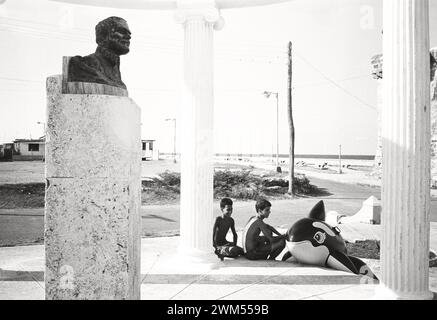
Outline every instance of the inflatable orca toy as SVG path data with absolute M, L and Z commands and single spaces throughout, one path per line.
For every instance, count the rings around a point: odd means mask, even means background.
M 355 257 L 348 255 L 345 242 L 341 235 L 338 227 L 332 227 L 325 222 L 325 209 L 324 202 L 320 200 L 310 212 L 308 217 L 297 221 L 287 232 L 286 242 L 289 252 L 284 255 L 283 262 L 292 255 L 296 258 L 298 262 L 305 264 L 316 265 L 353 273 L 359 275 L 364 275 L 377 280 L 377 278 L 366 264 L 361 260 Z

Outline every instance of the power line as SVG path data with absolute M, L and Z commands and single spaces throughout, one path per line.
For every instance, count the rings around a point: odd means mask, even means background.
M 286 56 L 279 56 L 276 47 L 266 44 L 247 43 L 243 45 L 239 44 L 237 48 L 231 48 L 221 47 L 215 52 L 218 60 L 229 60 L 245 64 L 257 63 L 281 65 L 284 63 L 279 61 Z M 13 32 L 17 32 L 38 38 L 44 40 L 53 39 L 53 38 L 66 41 L 72 41 L 89 44 L 92 39 L 91 35 L 82 34 L 67 32 L 64 30 L 46 30 L 39 29 L 34 26 L 27 24 L 22 24 L 0 21 L 0 31 Z M 134 46 L 143 47 L 149 49 L 168 54 L 182 54 L 184 45 L 182 39 L 178 39 L 166 38 L 173 43 L 163 43 L 157 42 L 158 39 L 153 39 L 152 41 L 146 36 L 139 35 L 138 37 L 143 39 L 140 41 L 135 41 Z M 55 24 L 30 22 L 37 25 L 55 27 Z M 264 48 L 262 52 L 252 50 L 253 45 Z M 17 19 L 8 19 L 11 20 L 26 22 L 25 21 Z M 158 40 L 162 41 L 162 37 Z
M 340 79 L 334 80 L 332 81 L 341 82 L 353 80 L 367 78 L 371 77 L 370 76 L 369 74 L 364 74 L 366 75 L 362 75 L 352 76 Z M 320 86 L 328 84 L 332 83 L 331 82 L 325 81 L 326 82 L 313 83 L 305 84 L 294 86 L 292 87 L 294 88 L 298 88 L 313 87 Z
M 217 90 L 218 93 L 226 93 L 239 94 L 237 93 L 245 94 L 249 94 L 255 92 L 261 92 L 263 89 L 251 89 L 247 90 L 234 90 L 236 91 L 228 90 Z M 40 84 L 44 84 L 45 82 L 44 80 L 38 81 L 39 80 L 34 80 L 14 78 L 4 77 L 0 77 L 0 80 L 22 82 Z M 152 92 L 174 92 L 170 90 L 158 89 L 152 89 L 144 87 L 131 87 L 131 90 L 140 90 Z M 297 88 L 314 87 L 324 85 L 332 82 L 318 82 L 320 83 L 305 84 L 293 86 L 293 88 Z M 339 82 L 346 81 L 363 78 L 368 77 L 368 75 L 357 75 L 335 80 L 332 80 Z
M 278 62 L 279 56 L 274 57 L 265 55 L 254 54 L 248 59 L 246 53 L 239 54 L 222 52 L 222 49 L 219 49 L 216 55 L 218 60 L 227 60 L 236 61 L 240 63 L 260 63 L 281 65 L 284 63 Z M 0 27 L 0 31 L 17 32 L 35 37 L 42 40 L 47 40 L 55 38 L 66 41 L 72 41 L 90 44 L 91 37 L 87 38 L 69 37 L 59 33 L 51 33 L 35 31 L 21 30 L 10 30 L 12 29 L 2 30 Z M 134 46 L 145 48 L 172 55 L 183 53 L 183 46 L 171 45 L 164 45 L 147 42 L 136 42 Z M 229 48 L 227 52 L 230 52 Z
M 276 49 L 284 49 L 280 46 L 262 43 L 245 43 L 242 48 L 240 43 L 237 48 L 219 48 L 217 58 L 221 60 L 232 60 L 241 63 L 261 63 L 281 65 L 285 63 L 285 52 L 278 53 Z M 91 36 L 76 34 L 72 35 L 62 31 L 45 30 L 39 30 L 34 27 L 26 26 L 15 24 L 0 22 L 0 28 L 2 25 L 13 29 L 5 29 L 8 31 L 17 32 L 35 36 L 41 39 L 51 39 L 55 37 L 59 39 L 69 41 L 73 40 L 78 42 L 89 43 Z M 296 55 L 304 62 L 321 75 L 330 83 L 365 106 L 375 110 L 375 108 L 337 83 L 336 81 L 344 81 L 353 79 L 352 77 L 338 80 L 334 80 L 329 77 L 312 64 L 301 55 L 295 51 Z M 141 47 L 145 47 L 151 49 L 155 49 L 161 52 L 174 54 L 176 52 L 181 53 L 183 48 L 183 44 L 178 44 L 168 43 L 164 44 L 139 41 L 135 44 Z M 255 53 L 249 48 L 256 46 L 270 50 L 274 50 L 271 55 L 267 52 Z M 39 81 L 26 80 L 24 79 L 2 78 L 5 80 L 39 83 Z M 326 84 L 324 83 L 317 83 L 316 84 L 300 85 L 294 87 L 296 88 L 311 87 Z M 55 26 L 54 24 L 35 22 L 31 21 L 30 23 L 48 26 Z M 9 20 L 21 21 L 26 22 L 23 20 L 9 18 Z M 278 62 L 284 58 L 284 62 Z M 148 37 L 140 36 L 144 39 Z M 248 53 L 252 56 L 247 57 Z M 87 29 L 79 28 L 83 30 Z M 178 42 L 181 40 L 175 40 Z
M 249 51 L 245 52 L 237 53 L 230 51 L 233 49 L 218 49 L 217 56 L 218 59 L 227 59 L 234 60 L 245 63 L 258 63 L 281 64 L 283 63 L 277 62 L 282 57 L 256 54 L 254 56 L 252 51 L 251 53 L 253 55 L 249 58 L 245 57 Z M 68 36 L 60 33 L 14 29 L 10 29 L 2 30 L 0 27 L 0 31 L 17 32 L 35 37 L 39 39 L 46 40 L 56 38 L 61 40 L 78 42 L 90 44 L 91 37 L 86 37 Z M 160 52 L 173 54 L 182 53 L 183 49 L 183 45 L 171 45 L 167 44 L 163 45 L 158 43 L 148 42 L 144 42 L 135 42 L 134 45 L 138 47 L 142 47 L 156 50 Z
M 0 24 L 8 28 L 13 28 L 5 31 L 12 31 L 25 33 L 32 34 L 39 34 L 47 36 L 51 36 L 56 35 L 56 36 L 65 35 L 73 36 L 71 32 L 67 32 L 64 30 L 59 30 L 58 31 L 59 27 L 54 24 L 44 23 L 32 21 L 28 21 L 33 24 L 52 27 L 58 27 L 58 28 L 50 30 L 44 30 L 36 28 L 33 26 L 29 26 L 29 24 L 17 24 L 1 21 Z M 254 51 L 250 47 L 256 46 L 266 48 L 263 50 L 274 50 L 273 54 L 277 55 L 278 50 L 279 46 L 275 46 L 268 44 L 246 43 L 247 44 L 238 43 L 237 45 L 240 50 Z M 163 40 L 172 42 L 164 44 L 166 47 L 175 48 L 183 48 L 183 39 L 169 38 L 170 37 L 165 38 L 160 35 L 159 39 L 160 43 Z M 83 39 L 90 39 L 92 34 L 85 33 L 75 33 L 74 36 Z M 224 46 L 232 46 L 232 49 L 220 48 L 220 50 L 233 50 L 235 53 L 235 44 L 228 43 Z M 144 35 L 136 35 L 135 37 L 143 38 L 148 40 L 147 45 L 149 45 L 151 38 Z M 28 22 L 27 21 L 18 19 L 10 18 L 6 18 L 4 19 L 24 22 Z M 76 28 L 72 27 L 69 29 L 88 30 L 84 28 Z M 152 38 L 154 41 L 159 40 Z
M 33 80 L 25 79 L 14 78 L 4 77 L 0 77 L 1 80 L 17 81 L 22 82 L 28 82 L 39 83 L 43 83 L 44 81 Z
M 224 44 L 225 46 L 236 47 L 234 46 L 253 47 L 259 47 L 268 48 L 273 50 L 277 52 L 282 49 L 285 56 L 287 53 L 284 49 L 283 45 L 261 42 L 254 42 L 256 41 L 248 42 L 227 42 L 221 41 L 216 44 L 219 45 Z M 11 20 L 20 22 L 24 22 L 26 24 L 43 25 L 41 26 L 55 27 L 57 30 L 63 24 L 54 24 L 32 20 L 25 20 L 16 18 L 6 17 L 2 17 L 2 20 Z M 174 42 L 183 42 L 183 39 L 181 38 L 163 37 L 161 34 L 158 39 L 162 41 L 162 40 Z M 93 31 L 93 28 L 86 28 L 74 27 L 68 26 L 68 29 L 75 30 L 81 30 L 87 32 L 86 35 L 87 36 L 89 31 Z M 134 34 L 134 38 L 139 37 L 148 39 L 155 38 L 146 35 L 138 34 Z M 14 24 L 9 23 L 9 25 L 14 26 Z M 19 24 L 15 24 L 15 26 L 21 26 Z M 32 29 L 37 30 L 36 27 Z M 64 30 L 60 32 L 65 32 Z
M 296 50 L 295 49 L 295 54 L 303 61 L 312 68 L 325 78 L 326 80 L 335 86 L 348 95 L 352 97 L 359 102 L 365 106 L 372 109 L 372 110 L 377 111 L 377 109 L 363 100 L 361 98 L 350 92 L 346 89 L 327 76 L 321 71 L 316 67 L 304 58 L 303 56 L 296 52 Z

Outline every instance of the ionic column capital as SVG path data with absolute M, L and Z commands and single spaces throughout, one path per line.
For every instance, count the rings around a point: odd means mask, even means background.
M 224 25 L 224 20 L 221 15 L 220 10 L 216 6 L 214 1 L 195 1 L 179 0 L 178 3 L 178 8 L 175 13 L 174 17 L 177 23 L 184 24 L 191 20 L 203 20 L 208 23 L 212 24 L 215 30 L 221 30 Z

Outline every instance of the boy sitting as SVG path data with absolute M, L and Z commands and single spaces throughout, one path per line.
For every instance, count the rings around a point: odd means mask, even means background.
M 213 245 L 215 249 L 215 254 L 223 261 L 225 257 L 235 258 L 236 257 L 243 254 L 243 248 L 236 246 L 237 240 L 237 234 L 235 230 L 235 222 L 231 217 L 233 210 L 233 203 L 231 199 L 227 198 L 223 198 L 220 203 L 220 208 L 222 212 L 222 216 L 217 217 L 214 225 L 213 232 Z M 226 236 L 229 230 L 231 229 L 233 236 L 233 242 L 229 242 L 226 240 Z
M 285 241 L 286 235 L 282 235 L 274 228 L 263 221 L 264 219 L 269 217 L 272 204 L 270 202 L 264 199 L 259 199 L 256 203 L 255 207 L 257 215 L 250 218 L 243 232 L 243 246 L 246 258 L 250 260 L 267 260 L 265 259 L 274 260 L 280 254 L 285 247 Z M 259 235 L 262 231 L 263 236 Z M 273 236 L 274 233 L 278 236 Z

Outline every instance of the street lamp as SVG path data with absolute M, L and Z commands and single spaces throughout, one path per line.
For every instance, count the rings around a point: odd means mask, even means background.
M 174 143 L 173 141 L 174 147 L 173 145 L 174 149 L 173 156 L 174 163 L 178 162 L 176 160 L 176 119 L 174 118 L 167 118 L 169 119 L 165 119 L 165 121 L 173 121 L 174 123 Z
M 276 142 L 277 146 L 276 155 L 276 169 L 277 173 L 282 173 L 282 170 L 279 164 L 279 117 L 279 106 L 278 99 L 279 93 L 277 92 L 264 91 L 264 93 L 263 93 L 266 98 L 270 98 L 273 95 L 275 95 L 276 99 Z

